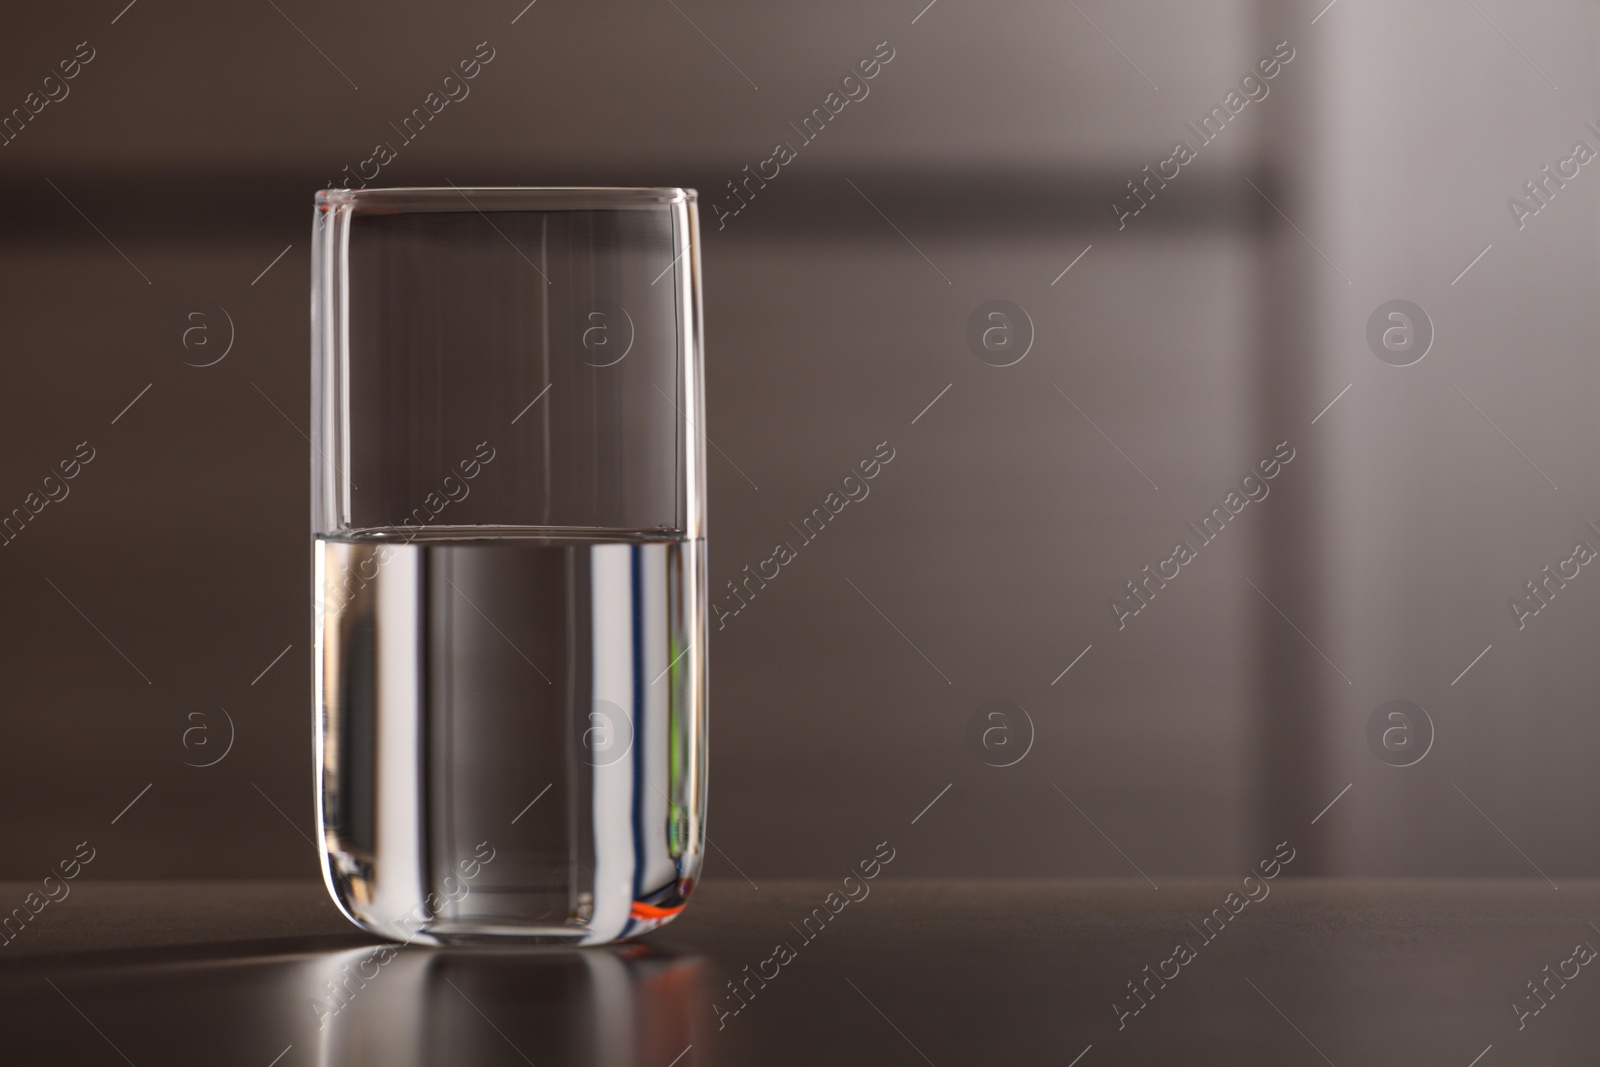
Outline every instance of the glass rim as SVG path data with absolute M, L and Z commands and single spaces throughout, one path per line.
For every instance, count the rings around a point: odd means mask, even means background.
M 314 197 L 318 210 L 347 208 L 356 212 L 381 214 L 477 211 L 536 211 L 646 208 L 697 203 L 697 190 L 683 187 L 484 186 L 466 187 L 452 186 L 438 187 L 425 186 L 319 190 Z

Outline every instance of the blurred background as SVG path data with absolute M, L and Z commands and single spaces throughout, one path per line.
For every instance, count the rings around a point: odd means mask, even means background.
M 1233 875 L 1293 839 L 1296 874 L 1600 875 L 1596 844 L 1600 581 L 1574 548 L 1600 548 L 1594 343 L 1599 175 L 1574 148 L 1600 149 L 1596 10 L 1588 4 L 1289 2 L 832 2 L 753 9 L 723 0 L 177 4 L 99 0 L 12 11 L 0 60 L 0 314 L 5 348 L 0 433 L 0 629 L 8 664 L 0 765 L 0 878 L 33 878 L 89 840 L 97 878 L 316 878 L 311 758 L 308 297 L 312 193 L 356 175 L 381 141 L 395 150 L 372 185 L 685 184 L 702 194 L 713 593 L 759 561 L 883 442 L 895 458 L 817 540 L 712 637 L 711 877 L 830 876 L 891 839 L 901 875 Z M 1209 545 L 1189 531 L 1281 445 L 1294 456 Z M 396 127 L 482 48 L 493 59 L 409 141 Z M 1133 617 L 1126 590 L 1187 537 L 1198 554 Z M 783 142 L 795 156 L 741 207 L 728 188 Z M 1002 743 L 973 744 L 975 714 L 989 701 L 1010 701 Z M 980 341 L 993 300 L 1008 301 L 1006 365 Z M 830 106 L 846 75 L 877 56 L 866 96 Z M 819 107 L 830 120 L 810 142 L 796 128 Z M 1176 142 L 1199 149 L 1172 178 Z

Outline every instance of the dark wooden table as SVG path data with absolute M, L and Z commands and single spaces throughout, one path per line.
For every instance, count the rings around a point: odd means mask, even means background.
M 75 883 L 69 898 L 47 905 L 0 950 L 0 1062 L 9 1064 L 410 1065 L 750 1065 L 1225 1064 L 1493 1067 L 1600 1063 L 1600 972 L 1576 946 L 1600 945 L 1600 883 L 1483 880 L 1331 881 L 1278 879 L 1264 899 L 1228 908 L 1239 882 L 1045 881 L 896 881 L 886 872 L 863 898 L 828 913 L 830 882 L 707 883 L 679 922 L 638 944 L 594 950 L 393 951 L 348 927 L 315 883 Z M 0 883 L 0 902 L 21 904 L 33 886 Z

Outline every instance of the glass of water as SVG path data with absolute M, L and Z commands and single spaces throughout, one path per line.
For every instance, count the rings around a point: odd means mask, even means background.
M 588 945 L 638 935 L 672 919 L 684 906 L 701 869 L 706 783 L 706 584 L 699 259 L 695 192 L 678 188 L 447 188 L 331 190 L 316 195 L 313 261 L 313 495 L 317 804 L 325 880 L 337 904 L 356 925 L 392 940 L 458 944 L 540 941 Z

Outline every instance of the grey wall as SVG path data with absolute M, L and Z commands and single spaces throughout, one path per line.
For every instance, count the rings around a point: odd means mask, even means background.
M 309 200 L 487 39 L 496 59 L 382 174 L 378 184 L 686 184 L 711 201 L 885 39 L 894 61 L 724 229 L 704 210 L 709 427 L 713 586 L 760 559 L 881 440 L 897 454 L 871 489 L 713 639 L 713 875 L 825 873 L 885 837 L 901 844 L 907 873 L 1169 875 L 1235 872 L 1292 838 L 1300 873 L 1600 874 L 1585 834 L 1594 804 L 1595 668 L 1584 642 L 1600 622 L 1600 582 L 1587 568 L 1520 632 L 1506 602 L 1600 519 L 1590 468 L 1597 176 L 1588 166 L 1518 231 L 1505 200 L 1582 138 L 1598 149 L 1593 11 L 1575 4 L 1508 5 L 1208 4 L 817 4 L 758 10 L 725 3 L 511 3 L 158 5 L 112 3 L 29 10 L 0 41 L 0 105 L 11 108 L 84 39 L 96 57 L 0 156 L 0 507 L 11 508 L 86 439 L 96 458 L 0 555 L 7 728 L 0 754 L 0 875 L 25 877 L 91 839 L 101 877 L 313 876 L 310 746 L 307 323 Z M 1296 459 L 1121 631 L 1108 602 L 1283 440 Z M 1107 203 L 1285 38 L 1296 58 L 1122 230 Z M 1364 339 L 1372 310 L 1395 297 L 1420 303 L 1437 332 L 1428 357 L 1406 369 L 1380 363 Z M 985 766 L 965 740 L 973 709 L 1000 697 L 1025 706 L 1037 738 L 1016 766 Z M 1037 340 L 1014 367 L 983 364 L 964 339 L 974 308 L 1000 297 L 1028 310 Z M 1368 717 L 1394 697 L 1424 706 L 1437 736 L 1422 763 L 1397 769 L 1368 749 Z M 186 366 L 169 336 L 198 303 L 224 307 L 237 335 L 226 360 Z M 207 769 L 179 741 L 189 710 L 220 706 L 238 728 L 229 756 Z

